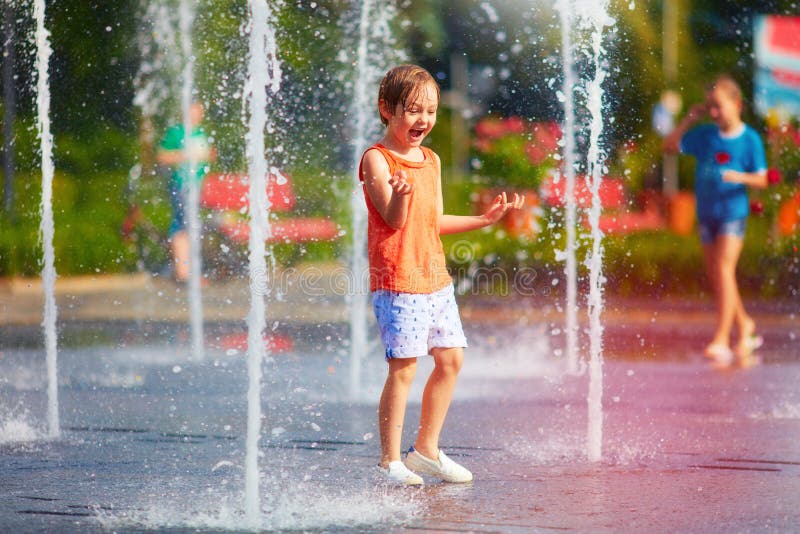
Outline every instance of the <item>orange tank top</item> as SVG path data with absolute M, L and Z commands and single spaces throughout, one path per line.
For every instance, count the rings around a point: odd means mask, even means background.
M 370 283 L 370 291 L 382 289 L 406 293 L 433 293 L 453 282 L 447 270 L 443 248 L 439 233 L 439 216 L 437 206 L 440 185 L 439 172 L 434 153 L 429 149 L 423 146 L 424 161 L 412 162 L 399 157 L 379 143 L 367 150 L 379 150 L 388 163 L 390 176 L 399 170 L 405 171 L 409 183 L 415 186 L 410 200 L 407 218 L 403 228 L 396 230 L 387 225 L 373 204 L 363 184 L 362 164 L 358 167 L 368 211 L 368 251 Z

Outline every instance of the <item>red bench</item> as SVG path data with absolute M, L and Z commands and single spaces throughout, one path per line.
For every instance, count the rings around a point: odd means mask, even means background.
M 246 176 L 230 174 L 214 174 L 206 177 L 202 185 L 200 196 L 200 207 L 216 211 L 229 212 L 227 216 L 218 218 L 217 225 L 219 232 L 235 243 L 245 243 L 249 240 L 250 230 L 248 221 L 235 216 L 232 212 L 244 213 L 248 207 L 249 184 Z M 273 243 L 319 241 L 329 241 L 339 237 L 340 229 L 332 220 L 321 217 L 310 217 L 304 218 L 293 217 L 270 220 L 271 235 L 267 242 Z M 267 195 L 271 212 L 288 213 L 294 208 L 296 201 L 290 178 L 270 175 L 268 180 Z

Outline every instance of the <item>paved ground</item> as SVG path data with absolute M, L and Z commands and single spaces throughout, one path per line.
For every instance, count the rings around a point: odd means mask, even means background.
M 710 369 L 697 353 L 714 319 L 705 303 L 610 302 L 606 313 L 603 460 L 597 464 L 586 461 L 586 376 L 567 376 L 559 353 L 559 306 L 547 300 L 463 299 L 463 315 L 471 345 L 442 440 L 444 450 L 474 470 L 476 482 L 462 487 L 431 482 L 420 490 L 386 488 L 378 485 L 373 468 L 378 451 L 374 412 L 384 370 L 379 356 L 365 362 L 358 395 L 351 399 L 344 296 L 328 294 L 320 297 L 288 292 L 282 303 L 270 302 L 270 314 L 289 318 L 275 331 L 292 339 L 293 346 L 266 364 L 262 395 L 264 411 L 260 530 L 482 532 L 796 532 L 800 527 L 800 374 L 799 323 L 791 304 L 752 303 L 766 339 L 764 365 L 744 371 Z M 59 289 L 59 394 L 62 437 L 49 441 L 45 432 L 46 392 L 35 284 L 6 281 L 0 295 L 0 528 L 7 532 L 194 531 L 248 530 L 242 511 L 246 368 L 241 348 L 214 342 L 241 335 L 246 304 L 247 284 L 214 284 L 205 291 L 208 355 L 204 363 L 191 360 L 183 289 L 169 282 L 137 277 L 62 280 Z M 407 416 L 405 443 L 411 443 L 427 364 L 422 362 Z

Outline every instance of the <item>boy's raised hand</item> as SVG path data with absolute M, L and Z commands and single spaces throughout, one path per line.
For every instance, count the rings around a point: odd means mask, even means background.
M 404 171 L 400 170 L 390 177 L 389 184 L 392 188 L 393 194 L 402 195 L 408 195 L 412 193 L 414 188 L 413 184 L 407 183 L 407 176 Z
M 520 209 L 524 204 L 524 195 L 520 195 L 515 192 L 509 202 L 506 192 L 502 192 L 496 196 L 488 210 L 483 215 L 487 220 L 489 224 L 495 223 L 507 213 L 511 209 Z
M 707 115 L 708 111 L 707 105 L 704 103 L 697 103 L 692 105 L 686 115 L 687 118 L 693 122 L 695 122 L 701 119 Z
M 696 103 L 690 107 L 686 114 L 674 129 L 667 135 L 662 143 L 662 150 L 671 154 L 676 154 L 680 152 L 680 143 L 683 136 L 694 124 L 705 117 L 708 113 L 708 109 L 706 103 Z

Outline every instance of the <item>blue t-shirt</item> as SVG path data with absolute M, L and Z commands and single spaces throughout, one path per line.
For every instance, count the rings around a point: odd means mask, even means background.
M 681 152 L 696 157 L 695 188 L 698 219 L 702 222 L 727 222 L 745 218 L 749 215 L 749 201 L 745 185 L 725 182 L 721 178 L 724 170 L 733 170 L 750 173 L 765 171 L 767 167 L 764 146 L 759 134 L 752 128 L 746 125 L 741 133 L 733 137 L 723 137 L 716 125 L 708 124 L 694 127 L 681 138 Z

